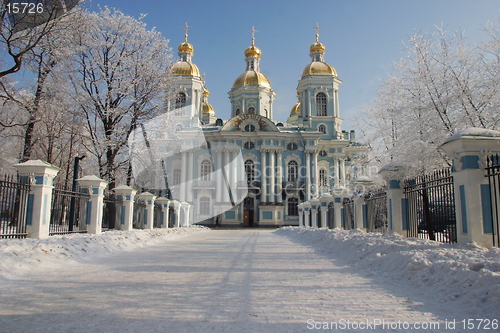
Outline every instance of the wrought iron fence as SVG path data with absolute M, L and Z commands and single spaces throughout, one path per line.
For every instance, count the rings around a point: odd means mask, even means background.
M 26 212 L 28 200 L 28 195 L 30 191 L 30 184 L 21 184 L 18 176 L 10 175 L 4 175 L 0 182 L 0 238 L 22 238 L 26 237 Z
M 406 220 L 404 224 L 408 237 L 415 237 L 428 239 L 448 243 L 453 243 L 457 242 L 457 233 L 455 213 L 455 206 L 453 180 L 450 168 L 437 171 L 431 174 L 419 176 L 405 181 L 404 186 L 404 191 L 407 202 L 406 209 Z
M 89 200 L 90 196 L 89 194 L 82 193 L 78 191 L 72 191 L 67 189 L 62 186 L 55 186 L 53 190 L 52 201 L 51 216 L 49 230 L 49 235 L 66 234 L 71 233 L 86 232 L 86 230 L 82 228 L 82 221 L 84 217 L 84 210 L 86 202 Z M 70 227 L 70 222 L 71 214 L 73 214 L 73 223 Z M 74 210 L 71 209 L 72 201 L 74 202 Z
M 367 207 L 367 215 L 368 225 L 367 232 L 375 232 L 386 233 L 388 228 L 387 207 L 387 193 L 385 187 L 375 191 L 371 191 L 365 196 L 365 200 Z
M 343 226 L 345 230 L 349 230 L 354 229 L 354 200 L 351 198 L 344 198 L 343 203 Z
M 491 211 L 490 221 L 491 225 L 491 229 L 493 240 L 493 246 L 499 247 L 500 243 L 499 227 L 500 211 L 500 158 L 498 154 L 487 157 L 486 173 L 486 177 L 488 177 L 489 187 L 490 191 Z M 485 215 L 483 218 L 486 219 Z
M 120 208 L 124 200 L 118 200 L 114 194 L 114 193 L 109 190 L 108 189 L 105 193 L 103 201 L 104 203 L 103 211 L 102 230 L 105 231 L 116 228 L 116 224 L 120 222 L 121 214 Z

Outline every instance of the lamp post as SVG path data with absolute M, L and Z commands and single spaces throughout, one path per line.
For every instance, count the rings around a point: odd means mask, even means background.
M 76 192 L 78 182 L 77 182 L 79 170 L 79 162 L 84 159 L 87 155 L 83 155 L 80 157 L 76 157 L 74 158 L 73 179 L 72 188 L 72 192 Z M 76 200 L 75 195 L 71 196 L 70 204 L 69 219 L 68 229 L 70 232 L 73 231 L 73 227 L 75 219 L 75 206 L 76 202 L 74 201 Z

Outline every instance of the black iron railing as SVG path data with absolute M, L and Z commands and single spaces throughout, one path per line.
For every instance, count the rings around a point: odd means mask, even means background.
M 0 181 L 0 238 L 22 238 L 26 237 L 26 224 L 28 197 L 30 190 L 30 185 L 21 183 L 18 176 L 10 175 L 4 175 Z
M 490 193 L 491 209 L 489 219 L 489 221 L 486 221 L 486 216 L 483 216 L 483 219 L 485 219 L 485 223 L 490 223 L 491 230 L 493 239 L 493 246 L 499 247 L 500 241 L 499 229 L 500 209 L 500 158 L 498 154 L 487 157 L 486 174 L 488 178 Z
M 49 231 L 49 235 L 65 234 L 83 232 L 83 233 L 87 231 L 81 227 L 83 222 L 82 221 L 85 216 L 85 210 L 86 204 L 89 199 L 90 195 L 76 191 L 72 191 L 61 186 L 55 186 L 53 190 L 52 201 L 51 215 Z M 72 228 L 70 225 L 70 213 L 71 199 L 74 198 L 75 206 L 73 213 L 74 215 Z
M 381 188 L 381 189 L 367 193 L 365 197 L 365 201 L 367 206 L 367 221 L 368 219 L 367 231 L 372 232 L 377 232 L 386 233 L 388 228 L 387 207 L 387 193 L 385 188 Z
M 415 237 L 428 239 L 448 243 L 453 243 L 457 242 L 457 231 L 455 213 L 455 205 L 453 181 L 451 174 L 451 169 L 448 168 L 407 180 L 404 183 L 404 191 L 406 199 L 406 220 L 403 227 L 407 229 L 407 237 Z

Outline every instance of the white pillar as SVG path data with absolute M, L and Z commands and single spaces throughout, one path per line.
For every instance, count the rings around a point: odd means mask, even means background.
M 346 182 L 345 165 L 345 160 L 343 157 L 341 160 L 340 158 L 341 166 L 341 184 L 342 186 L 346 186 Z
M 282 184 L 284 179 L 283 178 L 283 156 L 282 158 L 283 151 L 278 149 L 277 154 L 277 196 L 276 203 L 281 203 L 282 201 Z
M 364 226 L 364 218 L 367 218 L 367 216 L 364 216 L 363 211 L 363 206 L 365 205 L 365 201 L 363 196 L 360 196 L 354 199 L 354 229 L 359 229 L 366 232 L 367 230 Z
M 310 211 L 311 205 L 309 202 L 305 202 L 303 203 L 304 215 L 304 226 L 306 227 L 310 227 L 311 225 Z
M 181 206 L 181 202 L 177 201 L 178 200 L 174 200 L 170 203 L 173 205 L 175 212 L 175 222 L 174 224 L 175 228 L 179 228 L 181 224 L 181 218 L 180 214 Z
M 189 218 L 190 204 L 186 202 L 182 202 L 181 204 L 182 218 L 181 226 L 184 227 L 189 227 L 190 223 Z
M 90 195 L 87 205 L 86 227 L 87 233 L 96 234 L 102 234 L 102 223 L 104 203 L 103 201 L 104 197 L 104 190 L 108 183 L 105 181 L 95 176 L 86 176 L 77 180 L 79 185 L 84 191 Z
M 154 217 L 154 201 L 156 197 L 153 193 L 145 192 L 138 195 L 138 199 L 144 202 L 145 206 L 144 210 L 143 221 L 138 221 L 141 223 L 139 224 L 143 226 L 143 229 L 153 229 Z
M 181 172 L 180 191 L 180 195 L 179 200 L 184 201 L 186 198 L 186 190 L 187 164 L 187 160 L 186 156 L 187 152 L 182 150 L 181 155 Z
M 267 187 L 266 166 L 266 151 L 265 149 L 261 149 L 261 199 L 261 203 L 265 203 L 268 201 L 267 198 Z
M 303 210 L 302 203 L 298 205 L 299 219 L 299 227 L 303 227 L 304 226 L 303 215 Z
M 169 198 L 161 197 L 156 199 L 155 203 L 160 205 L 161 206 L 160 227 L 161 228 L 168 228 L 169 226 L 169 216 L 170 202 Z
M 311 166 L 310 155 L 309 151 L 305 151 L 306 159 L 306 199 L 307 201 L 311 200 Z
M 218 203 L 222 202 L 222 195 L 224 188 L 224 182 L 222 172 L 222 151 L 220 150 L 216 150 L 217 157 L 216 174 L 217 179 L 216 180 L 216 202 Z
M 314 196 L 319 196 L 319 178 L 317 161 L 318 157 L 317 155 L 318 155 L 316 151 L 315 152 L 311 152 L 311 156 L 313 160 L 313 174 L 314 192 Z
M 334 187 L 336 187 L 340 186 L 340 172 L 339 167 L 340 169 L 340 162 L 338 157 L 335 157 L 334 160 L 334 171 L 335 169 L 334 178 Z
M 193 202 L 193 175 L 194 165 L 193 161 L 194 157 L 194 153 L 191 149 L 188 153 L 188 164 L 187 166 L 188 170 L 187 175 L 188 177 L 186 183 L 186 200 L 189 202 Z
M 313 199 L 310 201 L 311 207 L 312 216 L 311 214 L 312 223 L 312 227 L 317 228 L 318 228 L 318 210 L 320 203 L 321 202 L 317 199 Z
M 321 223 L 321 228 L 329 228 L 328 221 L 328 207 L 331 202 L 333 202 L 333 198 L 331 194 L 327 193 L 324 193 L 319 199 L 321 203 L 321 214 L 322 220 L 321 218 L 322 225 Z
M 28 238 L 47 238 L 49 235 L 49 231 L 51 208 L 53 184 L 53 179 L 61 169 L 40 160 L 32 160 L 15 165 L 21 178 L 21 182 L 25 184 L 31 184 L 30 192 L 28 196 L 27 205 L 27 210 L 26 230 Z
M 230 152 L 226 151 L 224 153 L 224 165 L 225 177 L 223 177 L 223 184 L 224 182 L 223 189 L 223 201 L 226 203 L 230 202 L 228 183 L 230 181 L 230 177 L 229 172 L 230 174 L 229 161 L 229 156 Z
M 275 190 L 275 151 L 274 149 L 269 151 L 269 159 L 270 159 L 269 163 L 270 165 L 269 169 L 270 173 L 269 175 L 270 179 L 270 189 L 269 202 L 270 202 L 274 203 L 276 199 Z
M 341 210 L 343 206 L 343 198 L 348 196 L 348 189 L 342 186 L 338 186 L 340 187 L 335 187 L 332 192 L 333 192 L 334 219 L 333 220 L 333 228 L 342 228 L 342 212 Z
M 137 191 L 131 187 L 126 185 L 122 185 L 115 188 L 114 190 L 117 200 L 121 200 L 121 206 L 117 207 L 117 209 L 120 209 L 120 220 L 116 222 L 115 228 L 119 230 L 123 230 L 128 231 L 133 229 L 133 220 L 134 198 Z
M 394 162 L 392 162 L 382 167 L 379 173 L 386 181 L 387 185 L 387 201 L 388 229 L 392 232 L 394 232 L 403 236 L 407 236 L 407 229 L 412 227 L 410 226 L 405 226 L 403 222 L 407 218 L 403 214 L 403 209 L 404 191 L 401 184 L 401 180 L 400 180 L 403 167 Z

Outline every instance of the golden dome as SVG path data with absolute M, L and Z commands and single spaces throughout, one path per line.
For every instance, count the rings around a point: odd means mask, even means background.
M 178 46 L 178 50 L 182 52 L 182 51 L 187 52 L 193 52 L 194 50 L 194 49 L 192 45 L 186 41 L 184 42 Z
M 245 57 L 249 57 L 253 56 L 256 57 L 260 57 L 261 55 L 261 50 L 257 47 L 254 45 L 252 45 L 246 49 L 245 52 Z
M 255 85 L 264 86 L 270 88 L 271 88 L 271 86 L 270 82 L 267 77 L 263 74 L 259 72 L 253 71 L 246 71 L 238 77 L 235 81 L 233 85 L 233 89 L 234 88 L 245 85 Z
M 203 103 L 202 104 L 202 113 L 204 114 L 208 114 L 212 113 L 215 114 L 215 112 L 211 104 L 205 102 Z
M 194 63 L 182 61 L 179 61 L 173 65 L 170 72 L 173 75 L 185 75 L 200 76 L 200 73 L 198 68 Z
M 329 64 L 325 62 L 319 61 L 313 61 L 305 67 L 304 72 L 303 70 L 302 76 L 313 75 L 332 75 L 337 76 L 337 73 L 335 69 Z
M 313 44 L 312 44 L 310 48 L 310 52 L 324 52 L 325 50 L 325 45 L 317 41 Z
M 300 102 L 299 102 L 295 104 L 292 109 L 290 113 L 290 116 L 297 115 L 295 114 L 300 114 Z

